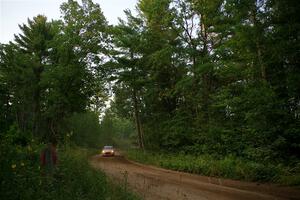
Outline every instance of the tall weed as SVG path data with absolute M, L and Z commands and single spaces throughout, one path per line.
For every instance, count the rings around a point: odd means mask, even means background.
M 221 158 L 217 158 L 211 155 L 202 155 L 194 156 L 196 155 L 174 154 L 146 152 L 142 152 L 137 150 L 128 150 L 127 153 L 128 158 L 142 163 L 156 165 L 165 168 L 179 171 L 192 173 L 209 176 L 248 181 L 269 182 L 277 183 L 287 185 L 300 185 L 300 170 L 294 167 L 293 170 L 288 166 L 269 163 L 261 163 L 230 155 Z
M 13 144 L 3 141 L 0 145 L 0 164 L 1 162 L 0 171 L 0 199 L 11 200 L 54 200 L 104 200 L 109 199 L 113 200 L 121 199 L 132 200 L 138 198 L 120 186 L 116 186 L 107 179 L 104 173 L 92 169 L 87 162 L 88 152 L 81 149 L 71 148 L 63 149 L 59 149 L 58 153 L 59 161 L 56 171 L 53 175 L 46 175 L 42 173 L 39 164 L 39 153 L 44 145 L 34 145 L 34 143 L 29 143 L 25 146 Z

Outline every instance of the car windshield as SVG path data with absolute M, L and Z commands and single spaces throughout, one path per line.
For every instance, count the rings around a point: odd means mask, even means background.
M 113 149 L 113 146 L 104 146 L 103 150 L 104 149 L 110 150 Z

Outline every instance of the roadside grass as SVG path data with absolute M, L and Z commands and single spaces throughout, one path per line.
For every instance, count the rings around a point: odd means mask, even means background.
M 119 186 L 109 181 L 103 172 L 91 168 L 88 163 L 88 157 L 91 151 L 79 148 L 68 148 L 60 149 L 58 153 L 59 159 L 58 169 L 55 172 L 53 176 L 47 176 L 43 175 L 39 166 L 39 153 L 43 145 L 36 145 L 32 144 L 27 146 L 9 145 L 1 142 L 0 153 L 0 181 L 1 179 L 0 199 L 11 200 L 33 200 L 49 200 L 104 200 L 133 200 L 138 199 L 135 195 L 129 192 L 123 186 Z
M 168 169 L 214 177 L 226 178 L 230 179 L 260 182 L 270 182 L 282 185 L 296 186 L 300 186 L 300 164 L 293 168 L 279 164 L 276 165 L 271 163 L 260 163 L 232 156 L 233 155 L 227 156 L 221 159 L 217 159 L 210 155 L 200 155 L 200 156 L 180 154 L 171 154 L 147 152 L 143 152 L 135 149 L 126 151 L 128 159 L 129 159 L 146 164 L 150 164 Z

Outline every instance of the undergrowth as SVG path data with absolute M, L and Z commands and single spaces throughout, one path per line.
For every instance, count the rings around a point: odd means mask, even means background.
M 200 156 L 180 154 L 173 154 L 145 152 L 134 150 L 127 150 L 127 158 L 146 164 L 149 164 L 158 166 L 169 169 L 203 175 L 208 176 L 226 178 L 239 180 L 263 182 L 270 182 L 285 185 L 300 185 L 300 163 L 292 167 L 281 164 L 263 163 L 259 163 L 230 155 L 221 159 L 217 159 L 210 155 L 200 155 Z
M 77 148 L 66 148 L 58 150 L 59 162 L 57 168 L 54 174 L 50 176 L 44 175 L 41 171 L 39 164 L 39 153 L 44 145 L 38 145 L 34 143 L 34 141 L 27 145 L 9 144 L 5 142 L 1 141 L 0 154 L 0 177 L 1 183 L 0 188 L 0 199 L 11 200 L 43 200 L 108 200 L 133 200 L 138 198 L 121 186 L 118 186 L 108 180 L 103 172 L 97 171 L 90 167 L 87 160 L 88 151 Z

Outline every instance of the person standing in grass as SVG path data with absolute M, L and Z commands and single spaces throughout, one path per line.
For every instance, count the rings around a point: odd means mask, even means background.
M 40 157 L 40 163 L 43 174 L 49 175 L 53 175 L 54 171 L 55 171 L 57 164 L 57 159 L 58 161 L 56 147 L 57 146 L 57 142 L 54 140 L 51 142 L 49 142 L 46 148 L 42 150 Z

